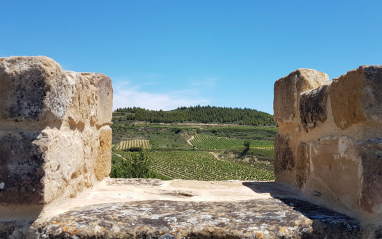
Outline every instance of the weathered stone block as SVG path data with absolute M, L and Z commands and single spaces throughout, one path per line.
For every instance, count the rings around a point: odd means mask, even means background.
M 112 113 L 112 97 L 113 91 L 110 78 L 102 74 L 96 73 L 79 73 L 67 71 L 63 71 L 59 64 L 47 57 L 12 57 L 8 58 L 0 58 L 0 122 L 0 203 L 27 203 L 31 204 L 48 203 L 60 196 L 73 197 L 85 187 L 91 187 L 97 180 L 101 180 L 110 173 L 111 165 L 111 129 L 109 125 Z
M 301 124 L 307 133 L 309 129 L 312 129 L 325 122 L 327 118 L 327 100 L 328 96 L 327 92 L 328 88 L 328 85 L 325 85 L 312 90 L 301 94 L 300 104 L 299 106 Z
M 366 121 L 371 122 L 382 122 L 382 66 L 361 66 L 357 69 L 353 70 L 342 76 L 333 80 L 329 91 L 331 100 L 331 106 L 333 111 L 333 115 L 336 125 L 342 129 L 345 129 L 355 124 Z
M 66 115 L 71 127 L 77 127 L 86 124 L 101 126 L 105 124 L 109 124 L 111 122 L 112 114 L 112 102 L 113 92 L 111 80 L 108 76 L 98 73 L 86 73 L 66 72 L 67 77 L 71 79 L 75 84 L 73 88 L 73 95 L 71 104 L 68 107 L 68 111 Z
M 108 124 L 112 119 L 112 111 L 110 110 L 113 106 L 113 92 L 112 83 L 111 79 L 107 76 L 103 74 L 99 73 L 81 73 L 82 76 L 84 76 L 90 80 L 94 86 L 98 89 L 97 93 L 96 98 L 98 102 L 96 113 L 97 111 L 96 124 L 101 125 Z
M 44 161 L 43 157 L 44 149 L 35 144 L 34 141 L 40 133 L 37 131 L 28 132 L 18 131 L 0 131 L 0 202 L 13 203 L 39 203 L 43 197 L 43 186 L 40 182 L 44 175 L 43 165 Z
M 41 148 L 45 148 L 44 153 L 44 165 L 43 167 L 45 175 L 41 181 L 44 187 L 43 203 L 48 203 L 64 193 L 67 188 L 74 179 L 85 174 L 84 170 L 85 160 L 85 153 L 83 149 L 83 142 L 79 133 L 71 131 L 67 132 L 63 132 L 55 130 L 46 129 L 38 136 L 36 144 L 40 145 Z
M 72 97 L 72 84 L 67 78 L 61 67 L 53 60 L 46 57 L 40 56 L 38 57 L 18 57 L 0 58 L 0 119 L 23 121 L 21 120 L 38 121 L 47 121 L 62 120 Z
M 364 210 L 368 213 L 373 214 L 382 214 L 382 140 L 370 140 L 366 142 L 356 142 L 345 135 L 340 137 L 326 137 L 313 142 L 301 143 L 298 148 L 298 153 L 296 165 L 296 181 L 299 189 L 311 195 L 322 197 L 333 202 L 338 202 L 350 210 Z
M 307 180 L 306 187 L 302 190 L 313 195 L 318 193 L 329 200 L 338 201 L 349 209 L 357 208 L 362 186 L 361 183 L 362 179 L 361 162 L 359 158 L 355 142 L 350 138 L 346 136 L 341 136 L 339 137 L 326 137 L 309 143 L 309 152 L 307 155 L 310 162 L 310 176 Z
M 105 126 L 100 129 L 100 130 L 98 153 L 95 171 L 97 179 L 101 180 L 109 175 L 111 170 L 111 157 L 112 135 L 112 131 L 110 127 L 109 126 Z
M 366 142 L 357 145 L 362 164 L 362 189 L 360 201 L 362 208 L 369 213 L 382 215 L 382 139 L 373 139 Z
M 296 179 L 297 187 L 300 189 L 304 186 L 306 182 L 309 177 L 310 171 L 310 160 L 309 156 L 310 152 L 310 146 L 305 143 L 300 143 L 298 146 L 297 150 L 296 165 Z
M 277 134 L 275 139 L 274 148 L 275 152 L 274 169 L 275 176 L 277 177 L 281 176 L 284 172 L 290 172 L 294 169 L 295 165 L 295 162 L 292 150 L 289 144 L 289 139 L 287 135 L 285 135 Z
M 294 71 L 287 76 L 283 77 L 276 81 L 274 88 L 274 118 L 277 124 L 289 123 L 293 122 L 298 124 L 298 106 L 299 94 L 305 91 L 310 90 L 329 83 L 329 79 L 327 74 L 315 70 L 309 69 L 299 69 Z
M 382 120 L 382 66 L 362 66 L 328 83 L 325 77 L 312 70 L 310 75 L 300 76 L 296 71 L 276 81 L 274 106 L 275 119 L 279 126 L 279 134 L 275 140 L 275 175 L 276 181 L 286 184 L 298 190 L 306 196 L 329 207 L 344 211 L 350 215 L 355 216 L 367 223 L 375 224 L 376 228 L 381 226 L 382 206 L 382 134 L 381 126 Z M 309 84 L 305 82 L 314 82 Z

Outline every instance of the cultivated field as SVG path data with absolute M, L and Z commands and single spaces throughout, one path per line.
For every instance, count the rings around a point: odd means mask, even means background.
M 214 156 L 207 152 L 193 151 L 179 151 L 161 152 L 156 151 L 152 152 L 147 152 L 147 156 L 152 162 L 150 168 L 155 172 L 170 178 L 176 179 L 197 180 L 209 181 L 220 180 L 254 180 L 265 181 L 274 180 L 273 172 L 271 171 L 264 165 L 259 164 L 254 167 L 241 163 L 216 159 Z M 120 155 L 125 158 L 130 158 L 128 154 L 135 154 L 131 152 L 124 152 Z
M 135 151 L 140 147 L 149 161 L 149 168 L 148 177 L 157 177 L 163 179 L 212 180 L 258 180 L 265 181 L 274 180 L 273 167 L 274 150 L 273 145 L 277 127 L 260 127 L 219 124 L 165 124 L 152 123 L 138 124 L 126 122 L 122 124 L 113 124 L 113 172 L 120 172 L 115 176 L 132 175 L 129 173 L 123 174 L 124 170 L 133 169 L 135 164 L 139 163 L 138 159 L 133 163 L 134 154 L 139 155 Z M 250 147 L 245 147 L 245 142 L 250 143 Z
M 116 147 L 117 150 L 127 150 L 131 148 L 138 148 L 147 149 L 151 149 L 151 144 L 150 146 L 149 140 L 131 140 L 127 141 L 121 141 Z
M 220 149 L 229 149 L 234 148 L 243 147 L 245 141 L 249 141 L 252 148 L 257 148 L 273 150 L 274 146 L 273 141 L 267 140 L 249 140 L 237 139 L 225 137 L 221 137 L 213 136 L 206 134 L 198 134 L 194 136 L 194 137 L 190 142 L 192 145 L 199 149 L 209 149 L 213 150 Z

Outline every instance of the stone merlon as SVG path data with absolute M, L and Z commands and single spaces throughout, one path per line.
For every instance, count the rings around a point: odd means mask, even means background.
M 382 224 L 382 76 L 382 66 L 362 66 L 329 82 L 327 75 L 314 70 L 300 69 L 276 81 L 275 85 L 274 116 L 279 128 L 279 132 L 275 141 L 275 171 L 276 181 L 284 184 L 297 190 L 306 197 L 333 209 L 338 210 L 359 219 L 364 223 Z
M 16 57 L 0 58 L 0 203 L 25 204 L 47 204 L 59 196 L 70 197 L 75 197 L 78 192 L 109 175 L 111 164 L 111 142 L 112 132 L 109 125 L 112 117 L 112 108 L 113 92 L 111 79 L 105 75 L 97 73 L 79 73 L 63 70 L 58 63 L 47 57 L 40 56 L 36 57 Z

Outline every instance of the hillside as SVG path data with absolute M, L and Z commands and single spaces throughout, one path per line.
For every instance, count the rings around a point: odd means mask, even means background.
M 127 121 L 144 121 L 152 123 L 166 123 L 189 122 L 212 123 L 226 123 L 242 125 L 263 126 L 276 126 L 272 115 L 252 109 L 244 108 L 245 109 L 237 108 L 206 106 L 195 106 L 193 107 L 180 107 L 174 110 L 168 111 L 161 111 L 149 110 L 137 107 L 118 108 L 113 114 L 114 118 L 114 122 Z

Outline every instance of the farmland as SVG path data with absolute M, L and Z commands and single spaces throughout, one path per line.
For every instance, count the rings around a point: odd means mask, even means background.
M 167 152 L 153 151 L 146 154 L 152 161 L 150 169 L 169 178 L 174 178 L 190 180 L 202 180 L 206 181 L 219 180 L 274 180 L 273 174 L 266 165 L 261 166 L 260 164 L 255 167 L 241 163 L 216 159 L 213 155 L 207 152 L 191 151 L 173 151 Z M 132 152 L 124 152 L 120 155 L 125 158 L 130 158 L 129 154 L 135 154 Z
M 274 180 L 273 169 L 273 141 L 278 128 L 263 126 L 248 126 L 233 124 L 174 123 L 153 123 L 123 120 L 114 121 L 113 128 L 113 170 L 121 175 L 121 165 L 134 164 L 130 162 L 137 150 L 142 149 L 149 162 L 149 177 L 157 177 L 164 179 L 211 180 Z M 249 147 L 244 146 L 246 142 Z
M 151 149 L 151 144 L 150 146 L 149 140 L 130 140 L 126 141 L 122 141 L 116 146 L 116 150 L 127 150 L 133 148 Z
M 206 134 L 198 134 L 194 136 L 194 138 L 190 141 L 192 145 L 199 149 L 209 149 L 213 150 L 220 149 L 228 149 L 241 147 L 245 144 L 244 143 L 245 140 L 241 139 L 237 139 L 225 137 L 221 137 L 213 136 Z M 272 150 L 273 148 L 273 141 L 269 140 L 248 140 L 248 141 L 253 148 L 269 149 Z

